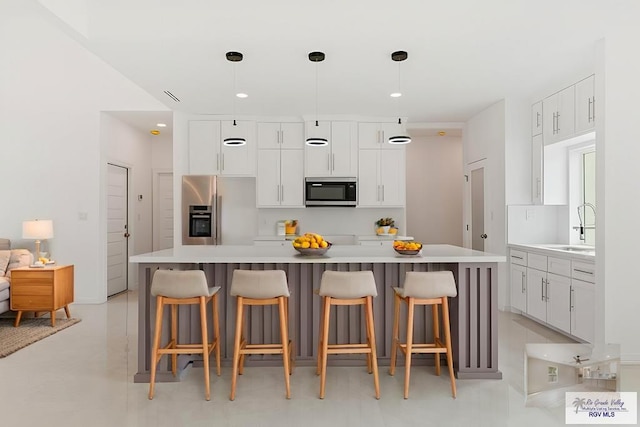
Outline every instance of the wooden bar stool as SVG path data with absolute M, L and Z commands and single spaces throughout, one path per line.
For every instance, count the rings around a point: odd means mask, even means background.
M 455 281 L 451 271 L 439 271 L 435 272 L 406 272 L 404 288 L 394 288 L 395 294 L 393 334 L 391 360 L 389 374 L 394 375 L 398 348 L 406 355 L 405 369 L 404 398 L 407 399 L 409 394 L 411 359 L 413 353 L 435 353 L 435 359 L 436 375 L 440 376 L 440 353 L 446 353 L 453 397 L 456 398 L 456 387 L 453 366 L 448 297 L 455 297 L 457 293 Z M 413 343 L 414 309 L 416 305 L 432 305 L 432 315 L 434 342 L 421 344 Z M 401 302 L 407 303 L 408 311 L 406 340 L 405 344 L 399 342 L 399 319 Z M 442 312 L 445 342 L 441 342 L 438 313 L 438 305 L 442 305 Z
M 334 271 L 325 271 L 322 276 L 319 293 L 322 298 L 322 308 L 320 324 L 317 373 L 321 375 L 320 394 L 320 399 L 324 399 L 325 395 L 326 372 L 327 368 L 327 358 L 329 354 L 347 354 L 358 353 L 367 355 L 367 364 L 368 372 L 373 374 L 376 400 L 380 398 L 379 379 L 378 372 L 372 300 L 377 294 L 375 279 L 371 271 L 340 272 Z M 363 305 L 365 309 L 365 315 L 367 343 L 353 344 L 328 344 L 330 310 L 332 305 Z
M 220 356 L 218 302 L 218 292 L 221 287 L 209 287 L 204 272 L 200 270 L 177 271 L 171 270 L 157 270 L 154 274 L 151 287 L 151 294 L 157 297 L 156 304 L 156 317 L 154 338 L 151 359 L 151 375 L 149 393 L 149 399 L 153 399 L 157 365 L 164 354 L 171 354 L 171 360 L 172 374 L 177 375 L 177 354 L 202 354 L 203 358 L 206 400 L 210 400 L 209 357 L 213 349 L 216 348 L 216 356 L 217 376 L 221 375 Z M 177 305 L 199 304 L 202 344 L 177 344 Z M 160 347 L 162 327 L 163 310 L 165 305 L 171 305 L 171 329 L 169 342 L 165 347 Z M 208 334 L 206 312 L 206 304 L 212 300 L 213 332 L 213 341 L 208 344 Z
M 292 372 L 292 345 L 288 336 L 288 305 L 289 291 L 285 272 L 281 270 L 258 271 L 234 270 L 229 294 L 237 297 L 236 329 L 234 344 L 234 350 L 230 401 L 235 399 L 237 375 L 242 374 L 243 370 L 245 355 L 258 354 L 282 354 L 283 358 L 286 398 L 290 399 L 290 385 L 289 376 Z M 280 322 L 281 344 L 248 344 L 243 335 L 244 305 L 253 306 L 278 305 Z

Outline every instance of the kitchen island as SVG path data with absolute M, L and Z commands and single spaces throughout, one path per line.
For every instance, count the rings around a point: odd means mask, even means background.
M 138 371 L 133 379 L 137 382 L 148 382 L 156 299 L 149 294 L 153 271 L 160 269 L 200 269 L 204 271 L 211 286 L 220 286 L 221 352 L 227 366 L 232 358 L 233 336 L 235 329 L 235 298 L 228 295 L 233 272 L 237 269 L 258 270 L 282 269 L 286 272 L 291 294 L 289 306 L 290 335 L 294 343 L 296 363 L 300 365 L 314 365 L 317 353 L 317 338 L 320 315 L 320 299 L 313 292 L 319 288 L 322 273 L 326 270 L 351 271 L 372 270 L 379 293 L 374 300 L 375 329 L 379 364 L 389 364 L 393 318 L 393 286 L 402 286 L 406 271 L 453 271 L 459 295 L 451 300 L 451 322 L 455 371 L 459 379 L 487 378 L 500 379 L 502 375 L 498 368 L 497 279 L 497 263 L 505 261 L 507 257 L 449 245 L 425 245 L 418 256 L 399 256 L 391 247 L 334 245 L 325 256 L 302 256 L 289 246 L 184 246 L 130 257 L 130 262 L 139 265 Z M 338 307 L 331 322 L 330 341 L 359 342 L 366 336 L 362 315 L 356 307 Z M 277 341 L 279 336 L 277 310 L 267 307 L 251 307 L 246 335 L 248 342 Z M 199 314 L 197 309 L 187 306 L 180 308 L 178 336 L 190 339 L 199 336 Z M 417 321 L 414 330 L 416 343 L 431 339 L 431 308 L 421 307 L 415 316 L 426 321 Z M 350 355 L 335 355 L 328 362 L 341 365 L 360 364 L 364 362 Z M 163 360 L 158 369 L 157 381 L 176 381 L 168 368 L 167 360 Z M 279 358 L 272 356 L 252 356 L 247 364 L 279 364 Z M 199 363 L 198 356 L 181 355 L 179 361 L 180 373 L 189 362 Z M 423 359 L 423 363 L 433 363 L 433 357 Z

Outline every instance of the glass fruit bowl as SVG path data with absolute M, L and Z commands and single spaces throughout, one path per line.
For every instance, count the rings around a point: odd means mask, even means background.
M 295 250 L 301 254 L 306 255 L 314 255 L 316 256 L 323 255 L 331 248 L 332 244 L 329 242 L 327 242 L 327 247 L 321 248 L 304 248 L 294 247 Z
M 414 241 L 403 241 L 397 240 L 393 242 L 393 247 L 395 251 L 399 254 L 404 255 L 415 255 L 419 254 L 422 248 L 422 243 Z

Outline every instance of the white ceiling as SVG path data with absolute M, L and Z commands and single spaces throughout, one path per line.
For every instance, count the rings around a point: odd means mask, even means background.
M 317 65 L 319 90 L 318 111 L 319 115 L 398 116 L 408 117 L 408 123 L 463 122 L 504 97 L 518 97 L 530 102 L 574 82 L 577 76 L 586 76 L 594 72 L 594 45 L 627 2 L 619 1 L 614 9 L 606 0 L 491 0 L 483 1 L 383 0 L 318 1 L 294 0 L 254 1 L 158 0 L 39 0 L 45 6 L 73 28 L 84 45 L 173 110 L 212 114 L 233 114 L 233 64 L 225 60 L 225 52 L 232 50 L 244 53 L 244 61 L 235 64 L 238 91 L 249 93 L 249 98 L 236 101 L 236 115 L 315 117 L 315 66 L 306 56 L 315 49 L 325 52 L 327 60 Z M 389 58 L 394 50 L 407 50 L 409 58 L 399 66 Z M 403 95 L 398 102 L 388 96 L 397 86 L 400 74 Z M 176 103 L 163 93 L 167 89 L 181 100 Z

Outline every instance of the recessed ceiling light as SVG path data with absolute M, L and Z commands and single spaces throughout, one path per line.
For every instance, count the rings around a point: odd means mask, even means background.
M 446 134 L 446 132 L 444 131 L 439 131 L 438 134 L 440 136 L 445 136 Z
M 237 92 L 236 97 L 241 98 L 247 98 L 248 96 L 248 94 L 244 93 L 238 93 Z
M 395 93 L 391 93 L 390 96 L 394 98 L 400 97 L 403 95 L 399 92 L 393 92 Z
M 168 126 L 164 123 L 157 123 L 156 125 L 159 127 L 165 127 Z

